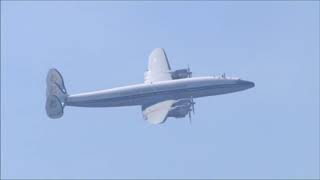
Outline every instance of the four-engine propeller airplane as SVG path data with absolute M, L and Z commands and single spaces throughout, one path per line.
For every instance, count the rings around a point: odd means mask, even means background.
M 224 94 L 240 91 L 254 87 L 254 83 L 249 81 L 242 80 L 238 78 L 221 76 L 192 77 L 192 73 L 189 69 L 181 69 L 174 71 L 171 68 L 164 50 L 160 48 L 155 48 L 149 56 L 148 70 L 144 73 L 144 83 L 121 87 L 72 95 L 69 95 L 66 90 L 62 76 L 56 69 L 50 69 L 47 76 L 46 107 L 47 115 L 51 118 L 58 118 L 62 117 L 65 106 L 92 107 L 107 107 L 130 106 L 141 106 L 144 118 L 149 122 L 153 124 L 163 123 L 169 117 L 182 118 L 188 115 L 191 123 L 191 111 L 194 111 L 194 98 Z

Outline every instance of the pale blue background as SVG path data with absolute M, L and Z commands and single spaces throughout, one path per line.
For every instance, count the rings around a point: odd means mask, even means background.
M 1 178 L 319 178 L 319 2 L 99 2 L 1 2 L 1 169 Z M 196 76 L 225 73 L 256 82 L 256 88 L 237 93 L 200 99 L 196 99 L 196 112 L 192 126 L 186 119 L 170 119 L 163 125 L 153 126 L 144 121 L 139 107 L 107 108 L 96 109 L 67 107 L 62 119 L 54 120 L 47 118 L 44 107 L 45 103 L 45 80 L 48 68 L 57 67 L 63 74 L 68 92 L 75 93 L 142 82 L 148 56 L 154 47 L 164 47 L 173 68 L 182 68 L 190 65 Z

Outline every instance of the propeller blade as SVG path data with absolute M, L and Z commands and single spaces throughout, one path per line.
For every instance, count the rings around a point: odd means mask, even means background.
M 193 114 L 195 114 L 194 104 L 196 103 L 194 103 L 193 102 L 192 107 Z
M 190 71 L 190 67 L 188 63 L 188 77 L 191 78 L 192 76 L 192 72 Z
M 194 105 L 195 103 L 192 96 L 191 99 L 191 103 L 193 114 L 195 114 L 195 110 Z

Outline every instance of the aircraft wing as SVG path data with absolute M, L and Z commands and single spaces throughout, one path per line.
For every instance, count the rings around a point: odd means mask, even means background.
M 166 120 L 169 110 L 170 112 L 171 106 L 177 101 L 173 100 L 169 100 L 165 101 L 159 102 L 158 103 L 147 106 L 144 106 L 142 107 L 143 113 L 144 118 L 150 123 L 154 124 L 158 124 L 162 123 Z
M 171 72 L 170 64 L 169 63 L 164 50 L 161 48 L 155 48 L 151 53 L 149 57 L 148 68 L 148 70 L 145 74 L 144 82 L 147 83 L 151 83 L 159 81 L 171 80 L 172 79 Z

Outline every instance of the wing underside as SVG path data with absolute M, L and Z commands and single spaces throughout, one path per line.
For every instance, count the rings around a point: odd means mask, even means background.
M 182 99 L 180 100 L 168 100 L 151 102 L 150 104 L 146 104 L 142 106 L 143 115 L 146 120 L 150 123 L 154 124 L 158 124 L 162 123 L 169 117 L 181 118 L 186 116 L 188 113 L 190 115 L 191 105 L 193 109 L 193 102 L 189 99 Z M 149 57 L 148 69 L 145 73 L 144 83 L 148 83 L 151 84 L 155 82 L 172 80 L 172 73 L 170 65 L 164 50 L 161 48 L 157 48 L 152 51 Z M 185 74 L 189 75 L 189 69 Z M 178 73 L 181 75 L 181 69 Z
M 142 107 L 143 113 L 143 115 L 145 119 L 146 120 L 152 124 L 159 124 L 164 122 L 165 121 L 170 110 L 172 105 L 175 103 L 175 100 L 166 100 L 168 101 L 164 101 L 153 104 L 148 106 Z
M 162 48 L 155 48 L 151 53 L 149 57 L 148 67 L 148 71 L 145 72 L 145 77 L 144 82 L 147 83 L 151 83 L 159 81 L 171 80 L 172 79 L 171 74 L 171 68 L 165 52 Z

